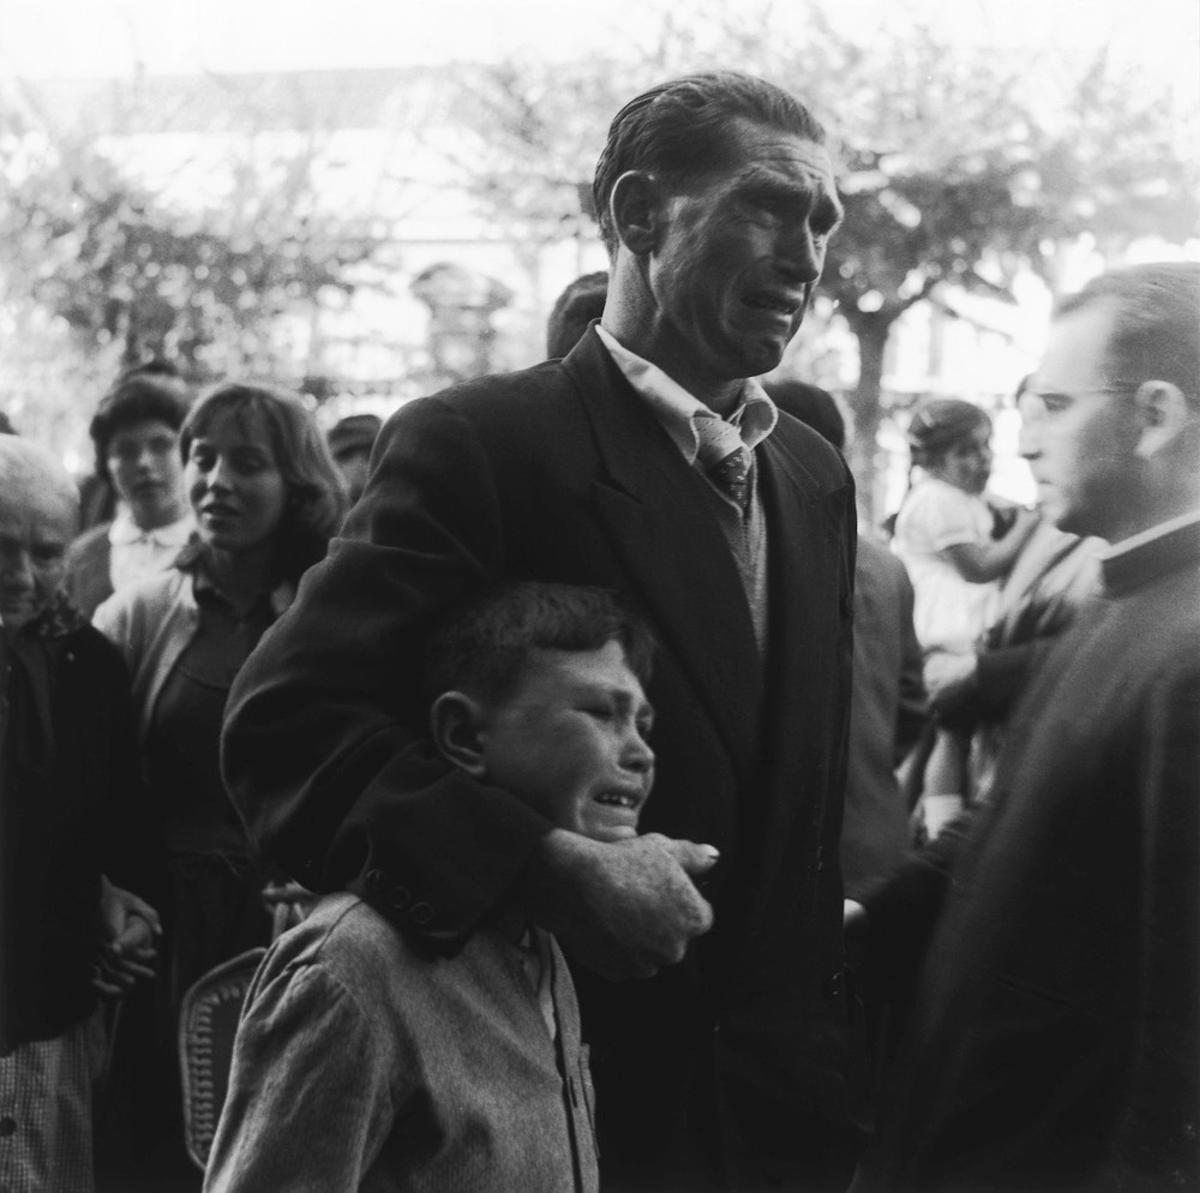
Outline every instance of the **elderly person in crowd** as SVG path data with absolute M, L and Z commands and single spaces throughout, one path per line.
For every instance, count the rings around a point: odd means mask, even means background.
M 115 518 L 86 530 L 71 546 L 66 565 L 66 587 L 75 606 L 88 618 L 112 592 L 169 567 L 194 528 L 182 487 L 182 470 L 178 449 L 178 434 L 191 400 L 188 388 L 171 365 L 156 363 L 126 372 L 98 407 L 89 428 L 95 451 L 95 474 L 107 482 L 119 500 Z
M 117 651 L 72 608 L 61 592 L 64 556 L 79 514 L 76 488 L 60 464 L 45 450 L 16 437 L 2 436 L 0 451 L 0 957 L 0 1186 L 51 1193 L 90 1193 L 93 1187 L 93 1099 L 105 1054 L 105 1022 L 97 1009 L 99 995 L 119 995 L 138 977 L 150 976 L 159 924 L 157 913 L 128 887 L 149 894 L 150 822 L 142 797 L 133 714 L 125 671 Z
M 231 694 L 224 753 L 233 796 L 263 847 L 309 887 L 354 889 L 433 952 L 455 953 L 478 926 L 512 910 L 559 935 L 573 958 L 596 1075 L 602 1179 L 609 1188 L 840 1188 L 848 1175 L 841 895 L 837 856 L 849 700 L 855 523 L 854 487 L 841 456 L 811 429 L 778 414 L 754 377 L 774 369 L 802 320 L 841 212 L 822 126 L 795 97 L 758 79 L 724 72 L 674 80 L 633 99 L 614 118 L 593 184 L 612 275 L 603 316 L 564 357 L 510 376 L 479 379 L 407 405 L 383 429 L 366 489 L 330 554 L 249 661 Z M 528 579 L 609 587 L 648 620 L 662 648 L 649 696 L 656 709 L 657 780 L 640 837 L 604 844 L 554 826 L 513 794 L 429 761 L 409 747 L 426 729 L 418 681 L 421 646 L 440 611 L 495 581 Z

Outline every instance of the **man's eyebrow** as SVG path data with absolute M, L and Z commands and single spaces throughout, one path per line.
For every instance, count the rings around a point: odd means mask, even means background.
M 612 698 L 622 710 L 641 704 L 643 697 L 639 697 L 627 688 L 600 681 L 580 680 L 575 687 L 575 695 L 580 698 Z
M 758 164 L 750 167 L 743 176 L 743 184 L 746 189 L 777 195 L 781 198 L 790 197 L 800 191 L 814 198 L 812 213 L 816 219 L 832 228 L 840 222 L 844 215 L 844 210 L 835 193 L 822 183 L 815 185 L 807 180 L 800 180 L 767 165 Z

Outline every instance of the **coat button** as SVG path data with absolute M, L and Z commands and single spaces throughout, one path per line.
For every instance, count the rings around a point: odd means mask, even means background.
M 11 1116 L 4 1116 L 0 1121 L 0 1137 L 7 1137 L 13 1135 L 17 1129 L 17 1123 Z
M 842 995 L 843 989 L 843 975 L 841 971 L 838 971 L 828 977 L 823 984 L 823 992 L 826 997 L 830 999 L 837 999 Z
M 413 922 L 420 926 L 426 926 L 431 922 L 434 916 L 434 910 L 432 906 L 425 902 L 419 902 L 412 906 L 410 917 Z
M 411 892 L 405 886 L 398 884 L 392 887 L 388 896 L 388 903 L 391 909 L 396 912 L 402 912 L 407 909 L 412 900 Z
M 375 868 L 368 871 L 365 876 L 365 884 L 369 892 L 376 895 L 380 894 L 383 886 L 385 876 L 382 870 Z

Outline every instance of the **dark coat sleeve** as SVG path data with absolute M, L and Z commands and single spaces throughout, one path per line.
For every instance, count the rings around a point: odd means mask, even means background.
M 900 613 L 901 665 L 894 748 L 894 763 L 898 767 L 918 741 L 929 717 L 928 700 L 923 674 L 923 653 L 915 631 L 913 619 L 914 593 L 906 572 L 902 570 L 898 576 Z
M 451 951 L 510 888 L 550 825 L 515 798 L 451 770 L 420 744 L 427 718 L 420 690 L 423 639 L 439 609 L 503 573 L 504 529 L 492 462 L 468 417 L 439 397 L 405 406 L 386 426 L 374 451 L 369 485 L 327 558 L 305 576 L 294 605 L 265 636 L 237 678 L 230 697 L 223 744 L 223 770 L 233 800 L 261 849 L 311 889 L 354 888 L 393 920 Z
M 937 838 L 912 853 L 900 869 L 860 897 L 868 915 L 860 944 L 871 984 L 880 995 L 899 1001 L 908 998 L 950 890 L 951 873 L 979 811 L 970 808 L 941 830 Z

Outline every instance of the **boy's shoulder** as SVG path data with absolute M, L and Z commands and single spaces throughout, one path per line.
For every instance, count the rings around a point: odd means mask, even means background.
M 353 960 L 357 965 L 361 958 L 378 957 L 384 962 L 405 953 L 407 947 L 384 916 L 357 896 L 348 892 L 336 892 L 319 898 L 309 913 L 300 923 L 283 934 L 271 948 L 270 953 L 279 955 L 280 964 L 293 965 L 318 964 L 337 970 Z
M 450 957 L 433 954 L 423 940 L 410 937 L 379 911 L 353 893 L 341 892 L 322 896 L 305 919 L 284 934 L 270 947 L 255 983 L 257 987 L 313 969 L 354 997 L 365 1013 L 397 1014 L 400 1006 L 417 1013 L 420 1006 L 436 1007 L 442 998 L 492 988 L 500 973 L 512 969 L 516 945 L 494 930 L 483 928 L 476 932 L 461 951 Z

